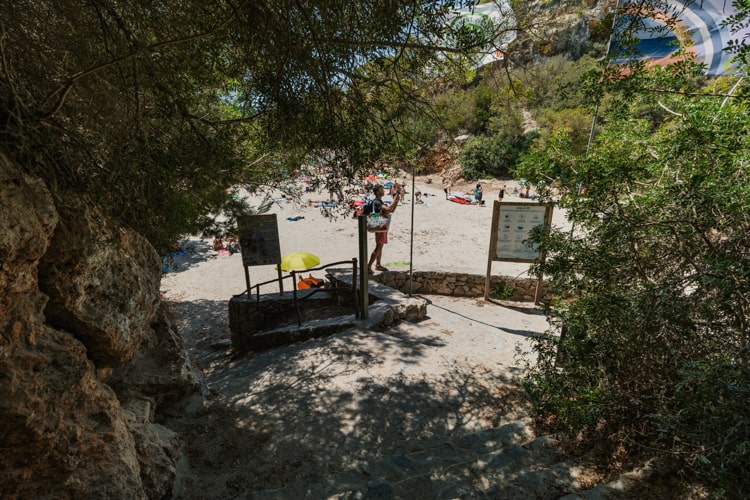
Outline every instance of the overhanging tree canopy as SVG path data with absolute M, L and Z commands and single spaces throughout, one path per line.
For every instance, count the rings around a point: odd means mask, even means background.
M 199 215 L 215 208 L 226 199 L 225 187 L 239 183 L 256 186 L 272 182 L 274 170 L 284 166 L 284 160 L 296 165 L 304 152 L 342 150 L 355 166 L 377 156 L 397 131 L 391 125 L 417 96 L 408 76 L 423 74 L 422 68 L 429 67 L 435 76 L 445 51 L 423 41 L 442 39 L 449 10 L 472 2 L 368 1 L 240 1 L 126 2 L 105 0 L 44 2 L 22 0 L 5 5 L 0 13 L 0 112 L 4 126 L 0 134 L 1 147 L 29 170 L 49 180 L 51 185 L 87 194 L 120 219 L 136 226 L 158 245 L 190 229 Z

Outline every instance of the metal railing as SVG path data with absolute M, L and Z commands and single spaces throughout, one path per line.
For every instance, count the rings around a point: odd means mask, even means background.
M 353 296 L 355 306 L 355 312 L 358 319 L 363 317 L 359 296 L 357 258 L 350 259 L 352 260 L 339 261 L 308 269 L 301 271 L 292 271 L 287 275 L 271 280 L 256 284 L 251 288 L 254 289 L 258 311 L 262 307 L 260 299 L 260 287 L 272 284 L 279 284 L 280 288 L 279 295 L 283 296 L 283 281 L 289 279 L 292 281 L 292 297 L 297 317 L 298 327 L 302 324 L 301 314 L 299 305 L 300 301 L 308 299 L 321 291 L 331 292 L 333 289 L 336 293 L 350 289 Z M 351 286 L 344 284 L 340 281 L 329 280 L 329 276 L 326 272 L 326 281 L 323 286 L 310 288 L 302 290 L 298 290 L 298 275 L 320 271 L 335 266 L 340 266 L 343 264 L 351 264 L 352 268 L 352 282 Z M 245 290 L 244 292 L 235 296 L 250 295 L 250 290 Z

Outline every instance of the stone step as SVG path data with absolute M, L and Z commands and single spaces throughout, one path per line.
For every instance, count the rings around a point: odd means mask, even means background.
M 438 498 L 501 498 L 505 499 L 558 498 L 578 490 L 577 478 L 583 473 L 579 465 L 560 460 L 554 440 L 547 436 L 532 439 L 527 422 L 518 421 L 495 428 L 464 436 L 415 452 L 391 455 L 365 465 L 358 470 L 351 470 L 336 476 L 304 479 L 287 485 L 281 489 L 254 492 L 249 498 L 277 499 L 300 498 L 374 499 L 383 498 L 433 499 Z

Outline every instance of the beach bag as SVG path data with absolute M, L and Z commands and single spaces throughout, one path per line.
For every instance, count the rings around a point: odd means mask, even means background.
M 389 213 L 388 215 L 379 213 L 372 213 L 367 216 L 367 230 L 374 233 L 381 232 L 387 232 L 389 227 L 390 222 L 391 218 Z
M 311 275 L 306 278 L 302 278 L 299 282 L 297 287 L 299 290 L 315 288 L 319 288 L 323 286 L 323 280 L 315 278 Z

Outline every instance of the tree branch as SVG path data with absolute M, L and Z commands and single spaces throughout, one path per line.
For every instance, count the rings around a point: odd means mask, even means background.
M 196 40 L 215 34 L 228 26 L 240 10 L 250 3 L 250 0 L 243 0 L 241 4 L 233 10 L 232 14 L 206 31 L 182 37 L 155 43 L 139 49 L 135 49 L 128 53 L 105 62 L 100 63 L 78 72 L 69 77 L 67 81 L 56 89 L 49 93 L 45 99 L 45 102 L 54 101 L 50 109 L 42 116 L 41 121 L 45 121 L 58 112 L 64 103 L 66 98 L 70 91 L 77 82 L 83 78 L 107 68 L 128 60 L 140 54 L 152 52 L 169 46 L 182 44 Z

